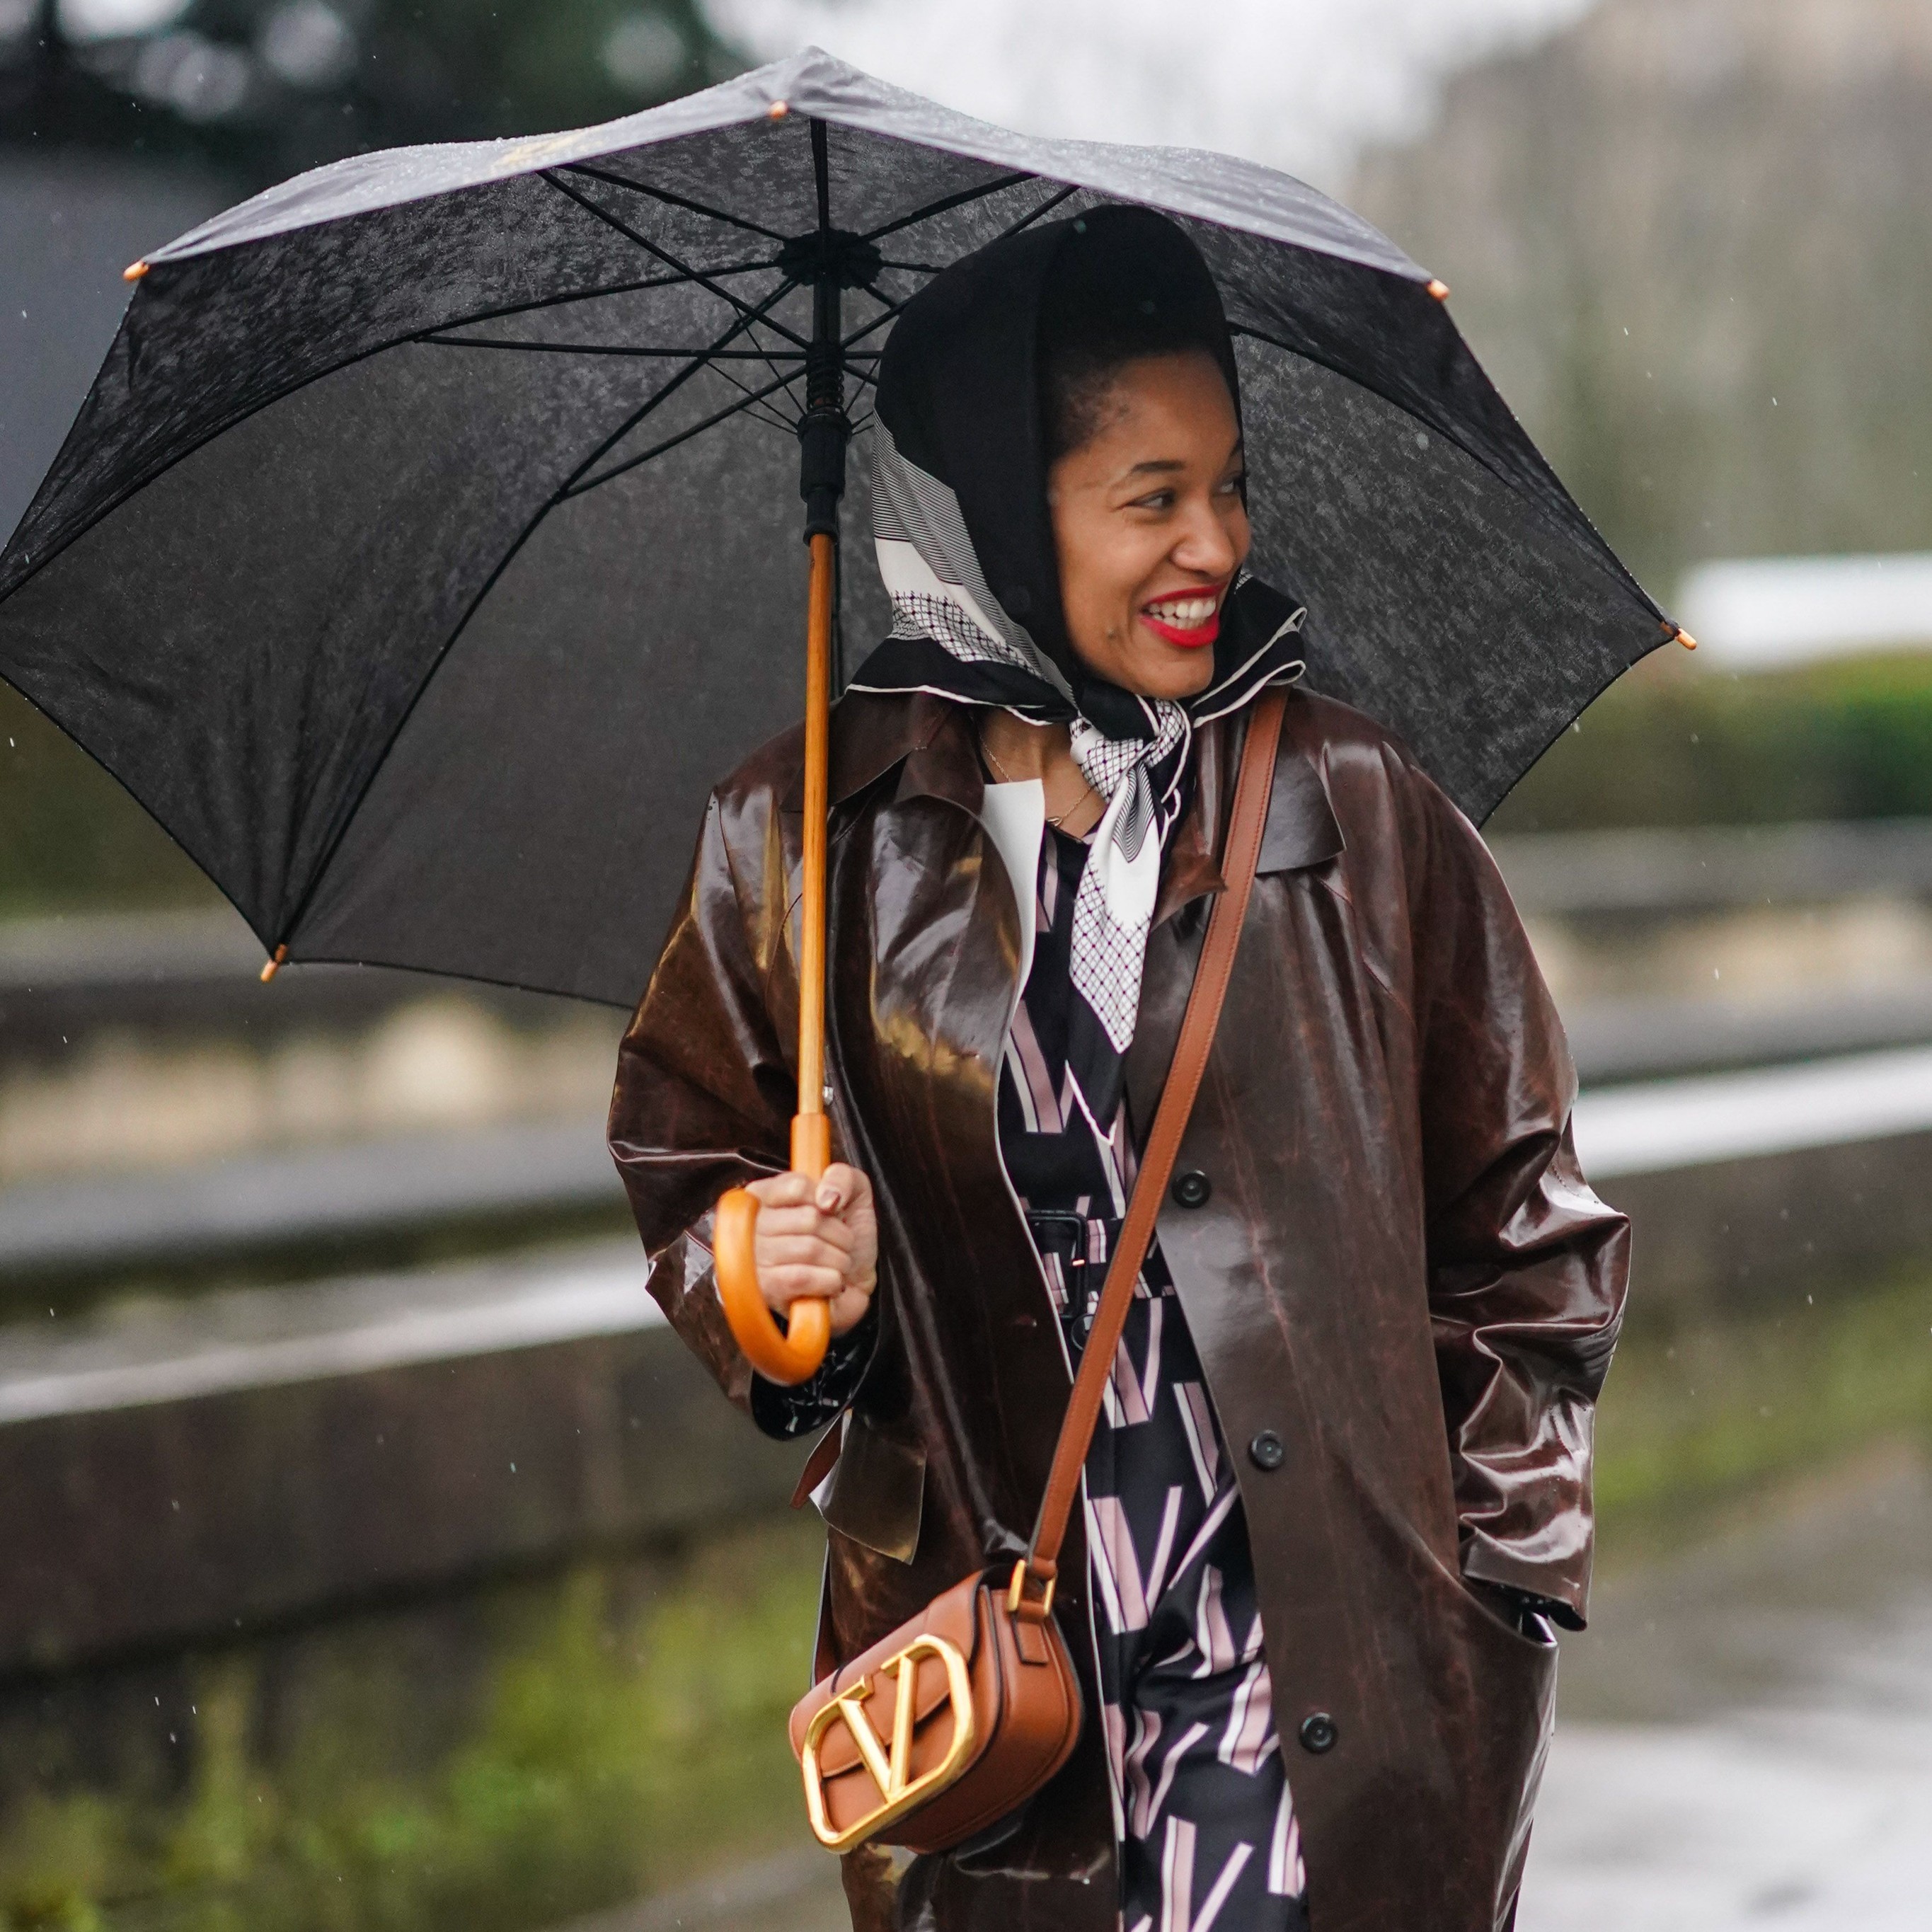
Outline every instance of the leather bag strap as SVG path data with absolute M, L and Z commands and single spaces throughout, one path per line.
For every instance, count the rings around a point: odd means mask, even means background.
M 1272 788 L 1286 701 L 1281 690 L 1262 692 L 1252 703 L 1234 799 L 1223 870 L 1226 886 L 1214 907 L 1174 1054 L 1070 1396 L 1024 1570 L 1044 1592 L 1057 1576 L 1058 1558 L 1118 1346 L 1173 1166 L 1201 1083 L 1228 982 L 1253 884 Z

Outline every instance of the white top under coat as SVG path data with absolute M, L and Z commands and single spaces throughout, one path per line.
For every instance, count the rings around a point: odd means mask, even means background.
M 1004 866 L 1014 894 L 1020 934 L 1019 968 L 1008 1025 L 1030 974 L 1035 940 L 1034 908 L 1040 859 L 1046 828 L 1043 784 L 1038 778 L 986 784 L 980 818 Z

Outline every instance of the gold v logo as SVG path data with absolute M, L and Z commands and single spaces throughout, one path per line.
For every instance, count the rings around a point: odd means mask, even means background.
M 970 1678 L 964 1659 L 954 1645 L 937 1636 L 923 1634 L 879 1667 L 877 1678 L 892 1678 L 895 1700 L 889 1746 L 862 1707 L 873 1694 L 874 1679 L 865 1680 L 832 1699 L 814 1715 L 806 1732 L 801 1758 L 808 1810 L 814 1834 L 828 1848 L 841 1853 L 892 1823 L 952 1781 L 965 1764 L 975 1739 Z M 830 1816 L 820 1761 L 822 1740 L 837 1724 L 843 1724 L 878 1794 L 878 1802 L 857 1817 L 836 1824 Z M 915 1775 L 913 1768 L 917 1720 L 917 1680 L 920 1660 L 928 1657 L 938 1660 L 945 1671 L 952 1732 L 940 1761 Z M 935 1708 L 928 1725 L 942 1714 Z

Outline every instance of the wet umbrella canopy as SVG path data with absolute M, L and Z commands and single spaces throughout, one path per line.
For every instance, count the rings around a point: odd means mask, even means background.
M 843 351 L 815 364 L 819 408 L 844 409 L 862 458 L 872 371 L 896 308 L 947 262 L 1017 226 L 1112 200 L 1144 202 L 1181 220 L 1215 274 L 1238 340 L 1258 572 L 1306 603 L 1310 682 L 1393 724 L 1463 808 L 1480 819 L 1590 698 L 1673 630 L 1589 526 L 1480 370 L 1423 271 L 1346 210 L 1277 172 L 1204 153 L 1025 139 L 955 115 L 812 51 L 658 109 L 578 134 L 362 156 L 284 184 L 155 253 L 66 447 L 0 560 L 0 672 L 110 770 L 230 895 L 268 950 L 461 974 L 629 1006 L 638 996 L 674 908 L 708 787 L 800 711 L 806 581 L 797 438 L 814 332 Z M 842 506 L 847 668 L 890 621 L 868 554 L 862 460 Z

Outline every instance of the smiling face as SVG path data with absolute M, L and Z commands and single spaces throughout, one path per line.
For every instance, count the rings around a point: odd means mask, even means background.
M 1112 372 L 1088 436 L 1051 465 L 1048 488 L 1066 626 L 1074 649 L 1090 671 L 1140 695 L 1176 699 L 1196 694 L 1211 682 L 1221 604 L 1250 546 L 1239 425 L 1226 382 L 1211 356 L 1190 351 L 1136 359 Z

